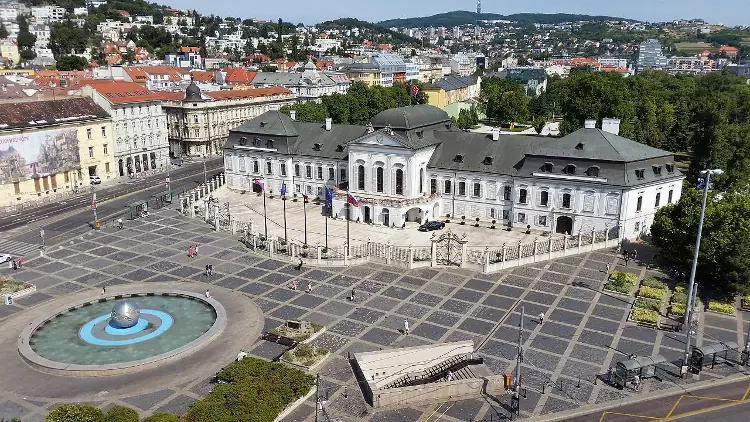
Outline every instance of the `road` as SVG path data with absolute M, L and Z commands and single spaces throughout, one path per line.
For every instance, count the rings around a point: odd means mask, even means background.
M 75 235 L 91 229 L 93 214 L 90 205 L 93 194 L 86 188 L 86 192 L 69 198 L 63 201 L 25 210 L 20 210 L 12 214 L 0 218 L 0 235 L 12 241 L 40 244 L 39 226 L 44 226 L 46 244 L 53 244 L 60 235 Z M 148 200 L 152 195 L 166 190 L 165 182 L 166 172 L 157 175 L 136 179 L 126 179 L 116 184 L 105 184 L 101 187 L 94 187 L 97 194 L 97 217 L 103 224 L 121 214 L 124 218 L 129 217 L 127 205 L 138 200 Z M 204 167 L 202 162 L 189 163 L 170 171 L 171 189 L 174 195 L 193 188 L 204 181 Z M 206 175 L 209 179 L 223 171 L 223 159 L 217 158 L 206 161 Z
M 685 422 L 711 421 L 734 422 L 745 422 L 750 420 L 750 379 L 745 378 L 733 383 L 687 391 L 663 398 L 650 400 L 646 396 L 642 402 L 622 406 L 603 411 L 598 411 L 587 415 L 574 417 L 560 422 L 620 422 L 653 421 L 666 421 L 677 420 Z

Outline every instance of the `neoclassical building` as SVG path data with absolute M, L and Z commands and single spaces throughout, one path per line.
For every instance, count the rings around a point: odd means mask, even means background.
M 326 186 L 335 192 L 331 215 L 337 218 L 347 218 L 346 191 L 357 197 L 359 205 L 348 210 L 350 219 L 390 226 L 439 219 L 496 221 L 498 225 L 520 226 L 548 232 L 571 233 L 609 228 L 618 231 L 620 237 L 632 239 L 649 232 L 655 211 L 660 207 L 678 201 L 684 176 L 675 166 L 673 154 L 619 136 L 619 119 L 604 119 L 600 130 L 592 120 L 585 122 L 585 127 L 562 138 L 532 136 L 471 133 L 453 128 L 448 115 L 437 107 L 420 105 L 386 110 L 375 116 L 367 126 L 325 124 L 301 122 L 277 111 L 269 111 L 232 130 L 224 148 L 227 183 L 231 189 L 254 190 L 253 179 L 263 179 L 267 190 L 278 194 L 283 181 L 294 192 L 324 198 Z

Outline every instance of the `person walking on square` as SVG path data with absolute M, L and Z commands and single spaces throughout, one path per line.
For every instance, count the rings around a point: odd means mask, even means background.
M 188 256 L 192 258 L 193 256 L 193 248 L 191 245 L 188 250 Z
M 292 280 L 290 287 L 291 287 L 291 290 L 297 290 L 297 282 L 296 280 Z
M 21 268 L 22 268 L 23 259 L 21 258 L 20 257 L 17 261 L 19 270 Z
M 209 266 L 207 263 L 205 266 L 205 275 L 207 276 L 211 275 L 209 273 Z
M 210 294 L 209 290 L 207 289 L 205 293 L 206 298 L 210 298 L 211 297 Z
M 624 258 L 625 262 L 625 266 L 627 267 L 629 262 L 630 258 L 631 257 L 627 256 Z
M 17 261 L 15 260 L 11 260 L 12 269 L 15 270 L 17 270 Z
M 194 256 L 198 256 L 198 245 L 195 245 L 194 248 Z
M 298 261 L 297 270 L 297 271 L 301 271 L 301 269 L 303 265 L 303 261 L 301 257 L 300 257 Z
M 606 381 L 607 383 L 611 383 L 611 380 L 613 371 L 612 367 L 609 367 L 606 376 Z
M 606 273 L 609 274 L 610 272 L 610 263 L 607 263 L 606 268 Z
M 209 275 L 212 276 L 213 274 L 213 265 L 211 264 L 208 265 L 209 269 Z
M 311 293 L 312 289 L 312 286 L 310 282 L 309 281 L 307 287 L 306 291 L 307 293 Z
M 545 316 L 543 312 L 540 312 L 539 317 L 539 323 L 540 327 L 542 325 L 544 320 L 544 316 Z
M 626 259 L 628 255 L 628 251 L 625 249 L 624 248 L 622 252 L 623 258 L 624 259 Z
M 632 254 L 632 258 L 635 262 L 637 259 L 637 250 L 634 250 Z
M 351 302 L 355 301 L 356 297 L 355 293 L 355 289 L 352 289 L 350 299 Z
M 102 295 L 106 294 L 106 286 L 103 286 L 102 289 Z
M 639 391 L 640 379 L 639 375 L 635 375 L 633 379 L 633 383 L 634 389 L 637 393 L 638 389 Z
M 409 324 L 408 320 L 404 320 L 404 335 L 408 335 L 409 331 Z

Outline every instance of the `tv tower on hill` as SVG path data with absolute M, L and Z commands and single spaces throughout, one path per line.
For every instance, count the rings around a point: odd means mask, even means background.
M 477 9 L 477 14 L 481 14 L 482 13 L 481 10 L 481 0 L 477 0 L 477 6 L 476 11 Z

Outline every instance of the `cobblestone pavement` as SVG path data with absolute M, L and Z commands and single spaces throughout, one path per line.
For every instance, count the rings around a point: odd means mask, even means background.
M 543 233 L 533 229 L 530 235 L 525 233 L 525 226 L 519 226 L 511 232 L 499 229 L 503 223 L 497 223 L 495 230 L 490 229 L 491 221 L 480 221 L 480 227 L 474 227 L 475 222 L 473 218 L 467 216 L 465 225 L 460 225 L 460 216 L 449 219 L 452 221 L 445 226 L 461 237 L 465 234 L 469 246 L 486 246 L 517 245 L 520 240 L 524 243 L 531 242 Z M 431 235 L 443 232 L 421 232 L 417 230 L 419 223 L 409 221 L 404 229 L 350 222 L 350 244 L 355 245 L 369 240 L 401 246 L 429 246 Z M 221 187 L 213 194 L 223 202 L 229 202 L 233 219 L 246 222 L 253 221 L 254 226 L 253 231 L 264 233 L 264 218 L 263 197 L 253 193 L 244 194 Z M 325 236 L 326 230 L 323 206 L 310 203 L 306 207 L 308 244 L 313 245 L 325 245 Z M 301 194 L 297 203 L 290 199 L 286 200 L 287 234 L 290 239 L 302 240 L 304 236 L 305 219 Z M 268 223 L 268 236 L 273 237 L 284 238 L 284 224 L 283 201 L 276 194 L 273 199 L 267 194 L 266 203 L 266 212 Z M 342 219 L 328 219 L 328 246 L 343 246 L 346 241 L 346 221 Z M 428 220 L 435 220 L 434 216 L 430 215 Z M 439 219 L 446 220 L 445 213 Z
M 613 250 L 603 250 L 491 274 L 481 274 L 454 268 L 425 268 L 407 271 L 376 264 L 345 268 L 302 268 L 248 252 L 237 240 L 224 233 L 214 233 L 203 221 L 184 218 L 165 208 L 142 221 L 130 222 L 124 230 L 107 229 L 75 239 L 72 244 L 51 247 L 46 257 L 27 259 L 25 268 L 13 276 L 36 284 L 40 291 L 9 306 L 0 306 L 0 320 L 71 292 L 117 284 L 188 279 L 250 295 L 265 313 L 265 331 L 291 318 L 301 318 L 326 325 L 328 330 L 314 341 L 333 352 L 319 369 L 329 420 L 387 422 L 436 420 L 447 421 L 494 420 L 507 416 L 508 397 L 472 397 L 453 402 L 418 405 L 402 409 L 376 410 L 365 404 L 347 359 L 347 353 L 461 340 L 473 340 L 489 369 L 496 374 L 511 373 L 514 368 L 520 307 L 525 307 L 525 359 L 521 369 L 527 396 L 521 401 L 522 415 L 533 418 L 596 403 L 602 403 L 695 382 L 694 378 L 681 380 L 667 374 L 662 381 L 646 380 L 640 392 L 617 390 L 594 378 L 631 353 L 646 356 L 658 353 L 673 361 L 679 360 L 685 335 L 637 326 L 626 321 L 630 304 L 628 300 L 601 292 L 607 262 L 615 269 L 638 273 L 640 278 L 659 274 L 632 263 L 626 269 Z M 91 397 L 90 402 L 103 408 L 125 403 L 147 414 L 158 411 L 181 412 L 212 389 L 207 379 L 197 379 L 181 386 L 157 390 L 134 389 L 132 396 L 109 401 L 105 394 Z M 45 413 L 64 399 L 20 396 L 9 385 L 0 387 L 0 418 L 22 417 L 24 422 L 42 421 Z M 701 313 L 698 340 L 702 345 L 718 339 L 744 343 L 741 338 L 750 323 L 750 315 L 738 311 L 737 318 Z M 284 420 L 312 422 L 314 415 L 314 401 L 307 401 Z M 280 352 L 259 341 L 247 346 L 252 355 L 268 358 Z M 718 366 L 701 374 L 702 381 L 738 372 L 736 368 Z M 313 283 L 312 294 L 287 289 L 292 278 L 305 288 L 308 281 Z M 190 260 L 186 255 L 188 246 L 199 243 L 200 257 Z M 210 279 L 202 274 L 205 264 L 213 263 L 216 272 Z M 399 334 L 405 318 L 409 320 L 413 332 L 406 336 Z M 346 299 L 352 288 L 358 290 L 356 303 Z M 540 311 L 547 315 L 541 327 L 535 320 Z M 638 255 L 647 260 L 649 251 L 643 246 Z

